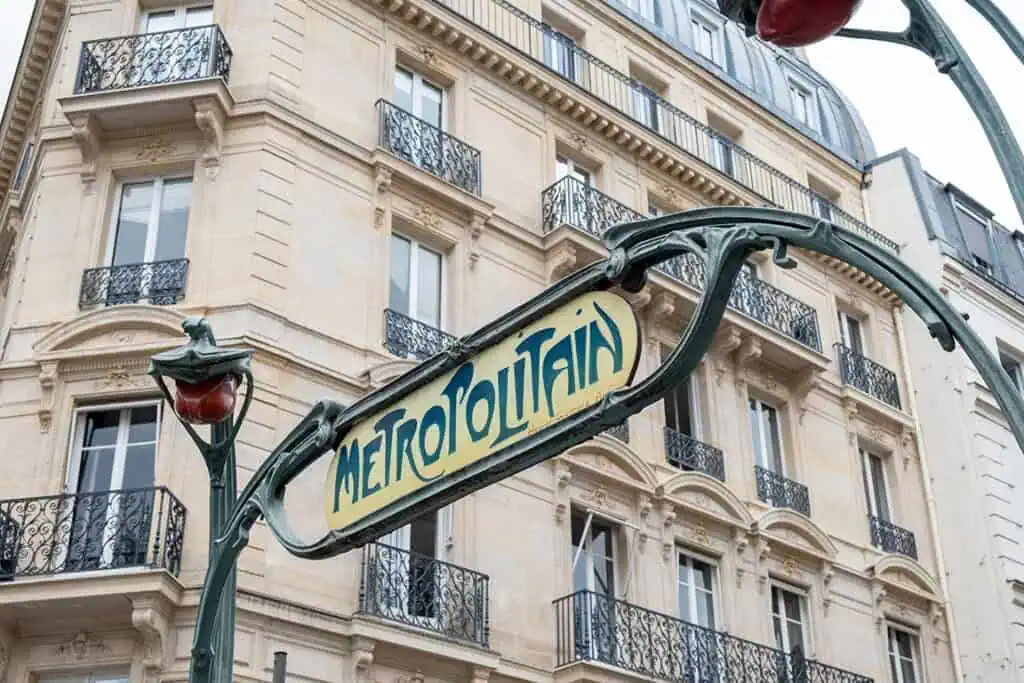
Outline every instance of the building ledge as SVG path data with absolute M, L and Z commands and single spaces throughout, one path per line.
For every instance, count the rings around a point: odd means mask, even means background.
M 376 642 L 375 655 L 384 647 L 414 652 L 421 656 L 436 657 L 462 662 L 473 667 L 480 667 L 492 670 L 498 667 L 501 660 L 500 654 L 493 650 L 464 641 L 458 641 L 431 631 L 361 613 L 352 616 L 350 635 L 354 638 L 363 638 Z

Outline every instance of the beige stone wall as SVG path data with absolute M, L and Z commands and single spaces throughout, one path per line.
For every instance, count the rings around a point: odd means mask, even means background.
M 555 180 L 554 157 L 558 151 L 594 165 L 596 188 L 643 214 L 650 200 L 678 210 L 710 203 L 712 188 L 690 186 L 476 64 L 467 55 L 366 2 L 216 0 L 214 13 L 234 52 L 222 138 L 214 146 L 191 118 L 150 126 L 146 116 L 177 96 L 173 85 L 130 94 L 134 125 L 99 133 L 90 161 L 88 135 L 67 119 L 81 40 L 135 32 L 137 9 L 131 2 L 70 3 L 50 83 L 40 97 L 39 153 L 29 185 L 1 208 L 4 225 L 19 224 L 19 238 L 3 301 L 0 424 L 5 454 L 0 499 L 60 493 L 64 488 L 75 406 L 158 396 L 144 372 L 148 355 L 181 342 L 177 324 L 184 315 L 207 315 L 221 342 L 255 349 L 255 401 L 237 447 L 241 484 L 318 398 L 351 402 L 406 367 L 382 347 L 391 231 L 409 234 L 446 254 L 444 328 L 462 335 L 542 290 L 551 280 L 604 254 L 596 240 L 567 228 L 543 234 L 540 193 Z M 572 668 L 555 672 L 555 600 L 571 592 L 570 509 L 590 510 L 619 523 L 620 598 L 658 612 L 675 615 L 676 547 L 697 551 L 718 564 L 720 630 L 773 647 L 769 586 L 776 580 L 805 590 L 811 658 L 882 681 L 889 679 L 885 627 L 891 619 L 918 630 L 928 682 L 954 680 L 912 419 L 842 386 L 832 345 L 838 338 L 837 307 L 864 315 L 870 357 L 895 371 L 905 391 L 890 299 L 805 253 L 795 255 L 801 267 L 787 272 L 759 255 L 759 277 L 816 308 L 824 350 L 819 354 L 732 310 L 699 373 L 703 440 L 725 451 L 726 484 L 666 465 L 660 404 L 632 418 L 628 446 L 607 436 L 455 503 L 449 561 L 490 576 L 489 650 L 442 640 L 427 633 L 358 615 L 361 552 L 321 562 L 296 561 L 258 523 L 240 562 L 236 680 L 269 680 L 273 650 L 288 649 L 290 673 L 309 681 L 388 681 L 625 679 L 624 671 Z M 187 436 L 164 411 L 155 477 L 189 509 L 180 576 L 140 572 L 19 579 L 0 589 L 0 643 L 10 655 L 6 680 L 21 683 L 50 672 L 123 667 L 137 680 L 183 680 L 206 557 L 206 473 Z M 172 307 L 137 305 L 78 310 L 80 272 L 105 263 L 119 182 L 170 172 L 193 173 L 186 253 L 191 262 L 184 301 Z M 744 145 L 796 178 L 811 172 L 842 188 L 842 208 L 860 216 L 858 173 L 678 56 L 655 51 L 648 38 L 604 6 L 557 5 L 588 28 L 586 48 L 623 70 L 636 58 L 669 81 L 672 101 L 699 119 L 710 109 L 727 113 L 745 129 Z M 394 64 L 418 67 L 448 86 L 448 132 L 481 150 L 484 195 L 474 198 L 377 149 L 376 99 L 391 97 Z M 770 399 L 781 408 L 789 476 L 810 488 L 812 517 L 772 509 L 757 500 L 746 397 Z M 888 454 L 896 518 L 916 535 L 920 563 L 872 549 L 857 446 L 867 444 Z M 657 367 L 658 343 L 674 344 L 696 300 L 696 292 L 659 274 L 636 301 L 646 336 L 642 373 Z M 292 522 L 307 538 L 322 531 L 323 458 L 288 491 Z M 736 188 L 736 202 L 754 201 Z M 523 8 L 540 17 L 539 3 Z

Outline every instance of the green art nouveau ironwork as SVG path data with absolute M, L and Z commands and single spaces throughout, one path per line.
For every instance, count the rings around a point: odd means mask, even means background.
M 209 567 L 197 617 L 190 674 L 191 683 L 225 683 L 231 679 L 230 635 L 233 622 L 235 566 L 252 526 L 261 516 L 287 551 L 301 558 L 323 559 L 351 550 L 407 523 L 412 517 L 441 507 L 487 485 L 543 461 L 614 426 L 664 396 L 694 370 L 711 345 L 725 311 L 734 280 L 752 252 L 770 249 L 774 263 L 785 269 L 796 266 L 788 251 L 794 247 L 831 256 L 859 268 L 895 292 L 925 323 L 942 348 L 951 352 L 959 342 L 992 390 L 1019 443 L 1024 448 L 1024 405 L 994 356 L 943 296 L 890 251 L 829 222 L 781 210 L 754 208 L 708 208 L 616 225 L 603 236 L 609 256 L 577 271 L 534 298 L 426 360 L 386 386 L 345 407 L 331 400 L 320 401 L 270 455 L 238 496 L 232 498 L 234 478 L 233 442 L 252 396 L 248 352 L 217 349 L 205 321 L 185 321 L 192 340 L 187 346 L 154 358 L 152 370 L 168 400 L 172 397 L 160 377 L 207 378 L 213 368 L 246 376 L 250 388 L 236 422 L 228 419 L 213 428 L 213 444 L 204 443 L 187 424 L 211 471 L 211 543 Z M 706 279 L 702 297 L 677 346 L 658 370 L 628 387 L 606 394 L 599 403 L 511 445 L 494 456 L 448 476 L 446 486 L 427 487 L 412 494 L 398 513 L 381 510 L 344 533 L 335 530 L 309 543 L 293 533 L 283 505 L 286 487 L 316 460 L 336 447 L 354 426 L 583 293 L 619 287 L 633 293 L 644 287 L 648 270 L 657 264 L 692 253 L 706 264 Z M 190 374 L 193 365 L 203 366 L 196 375 Z

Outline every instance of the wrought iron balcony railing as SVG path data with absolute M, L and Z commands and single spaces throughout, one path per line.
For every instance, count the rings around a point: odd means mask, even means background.
M 872 545 L 886 552 L 902 554 L 917 560 L 918 555 L 915 535 L 910 531 L 896 525 L 889 521 L 873 515 L 869 515 L 869 519 Z
M 816 351 L 822 350 L 816 311 L 813 307 L 764 281 L 742 274 L 737 279 L 731 292 L 729 302 L 730 306 L 751 318 Z
M 383 99 L 376 103 L 380 125 L 379 136 L 379 145 L 392 154 L 465 191 L 478 196 L 481 194 L 481 156 L 480 151 L 423 120 Z
M 607 229 L 619 223 L 643 219 L 642 215 L 600 191 L 574 178 L 566 176 L 542 191 L 542 219 L 544 232 L 549 232 L 562 225 L 569 225 L 600 239 Z
M 894 372 L 859 353 L 853 349 L 840 343 L 835 343 L 840 366 L 840 372 L 843 383 L 873 397 L 897 409 L 901 409 L 901 403 L 897 379 Z
M 0 502 L 0 580 L 73 572 L 143 567 L 166 570 L 175 575 L 179 573 L 187 512 L 181 502 L 164 487 L 156 487 L 4 500 Z
M 486 575 L 426 556 L 379 543 L 371 543 L 364 547 L 360 593 L 360 612 L 432 631 L 448 637 L 488 647 L 489 579 Z
M 628 444 L 630 440 L 630 433 L 628 419 L 619 424 L 606 430 L 605 433 L 622 442 Z
M 190 260 L 183 258 L 171 260 L 85 269 L 83 273 L 80 291 L 79 308 L 85 308 L 97 305 L 115 305 L 144 302 L 156 305 L 171 305 L 183 299 Z
M 799 646 L 789 653 L 697 625 L 593 592 L 580 591 L 554 601 L 556 624 L 556 667 L 563 667 L 581 661 L 594 661 L 658 680 L 683 682 L 774 683 L 872 683 L 870 678 L 804 658 Z
M 455 341 L 455 337 L 425 323 L 391 309 L 385 309 L 385 346 L 390 353 L 401 358 L 424 360 L 447 348 Z
M 219 26 L 210 25 L 87 41 L 82 46 L 74 90 L 75 94 L 80 94 L 198 80 L 218 77 L 227 81 L 233 54 Z
M 698 440 L 688 435 L 667 426 L 663 428 L 667 461 L 672 466 L 685 471 L 698 471 L 725 482 L 724 456 L 721 450 Z
M 759 500 L 777 508 L 786 508 L 794 510 L 806 516 L 810 517 L 810 500 L 807 486 L 778 474 L 755 464 L 755 474 L 757 486 L 757 492 Z
M 434 0 L 439 4 L 477 25 L 510 47 L 562 77 L 630 118 L 687 154 L 715 168 L 722 168 L 723 148 L 728 150 L 732 161 L 724 172 L 772 205 L 809 215 L 819 215 L 819 202 L 811 190 L 671 104 L 637 80 L 615 69 L 577 46 L 572 39 L 503 0 Z M 833 221 L 889 249 L 898 250 L 897 244 L 832 204 Z

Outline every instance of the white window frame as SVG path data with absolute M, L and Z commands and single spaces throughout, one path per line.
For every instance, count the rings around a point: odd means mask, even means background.
M 812 659 L 812 642 L 811 637 L 812 631 L 810 621 L 809 596 L 807 590 L 773 579 L 770 583 L 769 593 L 771 629 L 774 634 L 775 605 L 772 596 L 772 588 L 792 594 L 798 597 L 799 622 L 801 626 L 801 633 L 803 649 L 803 655 L 805 659 Z M 793 644 L 786 642 L 787 647 L 785 651 L 787 655 L 791 653 Z M 788 629 L 782 629 L 783 639 L 788 642 Z M 784 609 L 784 600 L 780 606 Z
M 862 464 L 862 473 L 867 486 L 869 514 L 882 520 L 892 522 L 893 518 L 893 505 L 892 494 L 888 479 L 888 469 L 885 457 L 868 449 L 861 447 L 860 452 Z M 871 457 L 877 458 L 881 464 L 882 482 L 881 482 L 886 499 L 886 506 L 885 515 L 879 514 L 880 510 L 877 499 L 875 485 L 870 462 Z
M 749 402 L 754 401 L 759 417 L 759 428 L 757 433 L 760 443 L 760 448 L 755 450 L 755 461 L 759 466 L 783 477 L 787 476 L 787 471 L 785 444 L 783 437 L 782 411 L 775 405 L 749 395 L 748 400 L 748 423 L 749 421 Z M 781 472 L 775 472 L 773 464 L 766 462 L 765 457 L 769 451 L 765 440 L 766 436 L 762 427 L 764 423 L 763 412 L 766 408 L 775 412 L 777 437 L 779 446 L 779 457 Z M 754 433 L 750 442 L 753 442 Z
M 1002 349 L 998 349 L 998 353 L 1000 364 L 1003 369 L 1009 376 L 1018 392 L 1024 394 L 1024 364 L 1017 356 Z M 1012 363 L 1014 367 L 1008 370 L 1004 361 Z
M 148 32 L 148 19 L 151 14 L 161 14 L 173 11 L 176 18 L 181 17 L 182 21 L 181 29 L 185 28 L 184 19 L 187 11 L 191 9 L 206 8 L 210 8 L 211 20 L 211 26 L 214 22 L 213 14 L 214 6 L 214 2 L 196 2 L 192 3 L 184 3 L 179 5 L 159 6 L 143 10 L 140 14 L 139 23 L 139 30 L 144 33 Z
M 588 168 L 571 157 L 559 154 L 556 157 L 556 174 L 557 180 L 561 180 L 567 177 L 571 177 L 582 184 L 588 187 L 594 187 L 594 173 Z
M 632 102 L 633 118 L 647 128 L 655 132 L 660 132 L 662 125 L 661 117 L 658 110 L 658 93 L 646 83 L 633 75 L 632 80 L 641 87 L 632 87 Z
M 448 323 L 446 310 L 447 296 L 447 263 L 446 252 L 436 248 L 400 231 L 393 231 L 389 237 L 388 268 L 387 274 L 389 278 L 388 284 L 390 288 L 390 276 L 393 265 L 391 250 L 392 239 L 396 236 L 410 242 L 409 283 L 409 317 L 424 324 L 430 324 L 425 321 L 419 320 L 416 314 L 418 307 L 419 282 L 418 273 L 418 261 L 420 248 L 438 254 L 440 260 L 439 305 L 439 313 L 438 330 L 446 331 Z
M 195 190 L 195 181 L 192 172 L 162 176 L 151 176 L 118 181 L 116 188 L 116 199 L 111 213 L 105 261 L 105 265 L 112 266 L 117 237 L 118 225 L 123 199 L 123 194 L 125 186 L 149 183 L 153 184 L 153 197 L 147 229 L 144 263 L 153 263 L 156 248 L 159 226 L 159 220 L 163 197 L 163 187 L 166 182 L 186 179 L 191 182 L 191 189 Z M 186 258 L 188 253 L 189 225 L 186 224 L 186 239 L 182 255 L 177 258 Z M 194 194 L 190 193 L 189 216 L 189 224 L 191 223 Z
M 131 408 L 156 406 L 157 413 L 156 440 L 154 447 L 154 472 L 159 461 L 160 439 L 163 422 L 163 402 L 158 399 L 141 399 L 139 400 L 82 405 L 75 408 L 72 416 L 71 437 L 68 447 L 65 475 L 64 492 L 68 494 L 77 493 L 77 488 L 81 462 L 81 452 L 80 448 L 85 428 L 85 415 L 89 413 L 115 410 L 122 411 L 121 421 L 118 432 L 118 439 L 115 445 L 115 472 L 120 457 L 120 478 L 123 478 L 126 455 L 125 449 L 126 441 L 122 441 L 122 429 Z
M 892 670 L 892 660 L 894 655 L 899 658 L 898 649 L 894 649 L 895 642 L 894 633 L 900 632 L 910 636 L 911 654 L 911 661 L 914 673 L 914 681 L 905 681 L 902 672 L 902 667 L 895 667 L 896 679 L 891 683 L 924 683 L 923 659 L 921 655 L 920 636 L 917 631 L 891 622 L 887 622 L 887 651 L 890 670 Z
M 695 53 L 716 65 L 725 68 L 725 55 L 723 31 L 723 25 L 695 7 L 691 7 L 689 14 L 692 46 Z M 699 47 L 698 33 L 701 29 L 705 30 L 710 37 L 711 56 L 705 54 Z
M 696 560 L 707 565 L 711 568 L 711 587 L 714 623 L 704 627 L 713 630 L 720 628 L 720 617 L 722 613 L 720 605 L 720 585 L 719 574 L 720 568 L 718 562 L 707 556 L 677 546 L 675 572 L 676 599 L 677 611 L 679 604 L 679 591 L 681 587 L 679 579 L 680 562 L 682 558 L 686 558 L 688 570 L 691 576 L 691 580 L 689 584 L 689 596 L 691 605 L 696 605 L 696 587 L 692 580 L 693 572 L 692 562 Z M 696 622 L 689 621 L 680 613 L 679 618 L 690 623 L 696 624 Z
M 726 175 L 733 178 L 737 176 L 736 156 L 735 151 L 732 145 L 733 141 L 731 137 L 723 132 L 718 130 L 710 126 L 711 132 L 712 130 L 710 144 L 712 165 Z
M 973 219 L 985 226 L 986 240 L 989 247 L 990 255 L 993 255 L 995 247 L 994 241 L 992 237 L 992 227 L 991 220 L 980 215 L 975 211 L 959 200 L 956 196 L 952 196 L 954 208 L 954 212 L 959 211 L 967 214 Z M 966 245 L 970 256 L 972 265 L 984 271 L 987 276 L 995 277 L 995 272 L 993 263 L 986 261 L 982 258 L 973 254 L 970 250 L 970 246 Z
M 393 75 L 392 88 L 395 88 L 394 79 L 399 71 L 409 74 L 411 78 L 411 87 L 412 109 L 410 113 L 415 117 L 424 121 L 422 102 L 422 90 L 428 86 L 440 92 L 440 130 L 446 132 L 448 120 L 447 112 L 448 106 L 448 93 L 446 88 L 433 81 L 416 70 L 402 64 L 396 64 Z
M 841 342 L 846 347 L 857 351 L 857 347 L 852 343 L 852 339 L 850 333 L 850 322 L 856 323 L 857 335 L 860 348 L 858 352 L 866 356 L 867 348 L 865 333 L 865 325 L 863 319 L 850 314 L 840 308 L 837 315 L 839 328 L 839 338 Z
M 701 440 L 703 436 L 703 425 L 701 405 L 701 392 L 698 371 L 694 371 L 686 380 L 688 387 L 690 417 L 692 434 L 688 435 L 697 440 Z M 673 348 L 662 344 L 660 347 L 660 356 L 663 360 L 672 352 Z
M 795 119 L 803 125 L 815 131 L 819 130 L 817 99 L 816 89 L 803 79 L 790 74 L 787 79 L 791 110 Z M 797 92 L 806 95 L 805 121 L 798 113 L 796 98 Z
M 591 562 L 586 573 L 586 585 L 583 589 L 599 595 L 594 582 L 593 557 L 590 546 L 592 541 L 591 533 L 594 521 L 610 528 L 610 539 L 612 575 L 611 595 L 605 597 L 612 599 L 619 599 L 620 587 L 624 582 L 624 578 L 620 576 L 620 570 L 623 566 L 623 562 L 630 562 L 630 558 L 621 558 L 619 545 L 623 530 L 623 523 L 619 520 L 594 513 L 592 510 L 575 507 L 570 514 L 570 551 L 575 552 L 572 546 L 571 533 L 571 513 L 580 514 L 584 519 L 584 526 L 582 530 L 580 550 L 577 562 Z M 570 568 L 570 581 L 574 583 L 575 563 Z M 574 585 L 573 590 L 577 590 Z
M 24 186 L 31 170 L 34 159 L 36 141 L 33 137 L 24 142 L 15 172 L 11 182 L 11 192 L 20 192 Z
M 37 683 L 128 683 L 130 679 L 130 671 L 121 669 L 104 670 L 100 669 L 73 673 L 49 674 L 41 675 L 36 679 Z

